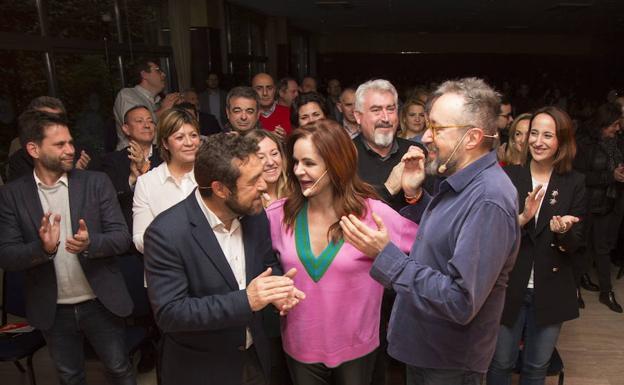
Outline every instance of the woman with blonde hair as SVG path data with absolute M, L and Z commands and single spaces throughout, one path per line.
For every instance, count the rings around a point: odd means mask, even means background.
M 401 108 L 400 117 L 400 123 L 401 129 L 397 136 L 417 142 L 421 142 L 421 138 L 425 131 L 425 106 L 421 101 L 412 99 L 407 101 Z
M 267 191 L 262 197 L 264 208 L 268 207 L 271 203 L 286 196 L 287 188 L 286 173 L 284 168 L 285 164 L 283 145 L 277 136 L 271 132 L 260 129 L 254 129 L 245 136 L 252 138 L 258 143 L 259 149 L 257 155 L 264 163 L 263 173 L 262 176 L 267 184 Z
M 135 246 L 139 252 L 143 253 L 143 238 L 145 230 L 158 214 L 186 198 L 197 185 L 193 172 L 195 157 L 200 145 L 200 130 L 197 120 L 186 110 L 174 108 L 165 112 L 159 120 L 157 127 L 158 146 L 163 163 L 157 167 L 142 175 L 137 180 L 133 201 L 133 223 L 132 236 Z
M 509 137 L 508 142 L 505 147 L 505 152 L 502 161 L 507 165 L 521 165 L 525 163 L 527 156 L 527 141 L 529 134 L 529 125 L 532 115 L 529 113 L 525 113 L 518 116 L 512 123 L 509 130 Z

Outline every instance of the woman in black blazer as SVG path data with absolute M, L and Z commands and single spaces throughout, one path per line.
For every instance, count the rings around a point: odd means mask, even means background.
M 520 384 L 543 384 L 551 356 L 563 322 L 578 317 L 576 287 L 572 269 L 573 254 L 582 244 L 582 218 L 586 212 L 584 176 L 571 170 L 576 148 L 571 119 L 564 111 L 556 107 L 545 107 L 535 112 L 530 123 L 528 144 L 529 158 L 526 166 L 511 166 L 505 169 L 517 189 L 519 197 L 526 197 L 519 219 L 522 229 L 520 250 L 514 268 L 510 274 L 496 350 L 487 375 L 487 385 L 508 384 L 518 356 L 520 341 L 524 341 L 523 362 Z

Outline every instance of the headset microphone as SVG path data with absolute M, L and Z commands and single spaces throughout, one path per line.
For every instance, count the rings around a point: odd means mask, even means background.
M 313 185 L 303 191 L 302 193 L 304 197 L 308 197 L 311 193 L 312 191 L 318 184 L 321 180 L 327 173 L 327 169 L 326 169 L 321 176 L 317 179 Z
M 444 174 L 447 170 L 448 163 L 450 162 L 463 141 L 470 130 L 467 130 L 464 134 L 460 140 L 455 146 L 451 154 L 448 159 L 443 163 L 445 164 L 440 165 L 437 170 L 438 174 Z M 499 137 L 498 133 L 493 134 L 495 135 L 485 135 L 484 133 L 483 137 L 491 138 L 495 139 Z

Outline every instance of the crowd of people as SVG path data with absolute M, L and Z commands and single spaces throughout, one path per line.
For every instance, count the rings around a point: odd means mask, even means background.
M 315 78 L 274 80 L 267 72 L 254 75 L 249 84 L 221 90 L 217 73 L 208 75 L 204 92 L 189 89 L 163 95 L 167 78 L 154 61 L 147 61 L 136 66 L 137 84 L 119 91 L 114 106 L 116 149 L 95 161 L 88 152 L 74 145 L 63 102 L 50 96 L 36 97 L 19 118 L 19 144 L 9 160 L 9 183 L 0 188 L 0 269 L 25 272 L 25 300 L 28 322 L 42 331 L 62 384 L 85 384 L 83 337 L 91 343 L 113 384 L 136 384 L 136 375 L 125 348 L 124 325 L 133 305 L 117 258 L 143 258 L 145 274 L 143 282 L 153 313 L 148 321 L 158 342 L 158 353 L 143 348 L 139 371 L 150 370 L 153 356 L 161 384 L 387 384 L 388 365 L 404 365 L 406 384 L 510 384 L 522 348 L 521 384 L 542 384 L 564 320 L 576 319 L 584 305 L 582 289 L 599 292 L 599 300 L 614 312 L 623 313 L 612 289 L 612 263 L 622 266 L 624 199 L 623 97 L 613 95 L 586 120 L 572 119 L 559 97 L 552 103 L 505 96 L 479 78 L 449 80 L 432 87 L 416 87 L 401 101 L 394 85 L 382 78 L 343 88 L 338 79 L 330 79 L 324 96 Z M 598 284 L 590 280 L 596 265 Z

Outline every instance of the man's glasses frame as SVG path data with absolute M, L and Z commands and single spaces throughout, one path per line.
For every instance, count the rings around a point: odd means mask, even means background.
M 427 130 L 431 130 L 433 140 L 436 136 L 438 131 L 443 129 L 452 128 L 475 128 L 475 126 L 473 125 L 443 125 L 437 126 L 439 125 L 434 125 L 428 120 L 430 119 L 425 119 L 425 126 Z

